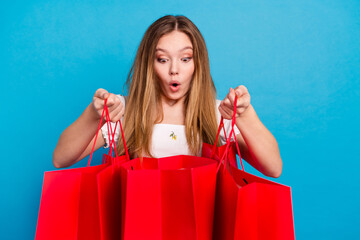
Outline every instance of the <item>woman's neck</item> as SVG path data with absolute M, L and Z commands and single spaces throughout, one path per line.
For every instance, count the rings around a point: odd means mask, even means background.
M 161 101 L 163 113 L 163 118 L 161 122 L 160 123 L 164 124 L 168 124 L 185 125 L 185 98 L 184 98 L 177 100 L 166 99 L 162 98 Z

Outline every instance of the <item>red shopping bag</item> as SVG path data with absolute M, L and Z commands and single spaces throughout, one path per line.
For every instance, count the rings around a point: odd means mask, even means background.
M 241 157 L 239 149 L 236 142 L 231 144 L 231 138 L 229 137 L 225 146 L 225 150 L 221 148 L 222 157 L 220 157 L 220 162 L 217 180 L 216 197 L 214 217 L 214 226 L 213 239 L 227 240 L 232 239 L 258 240 L 262 239 L 271 240 L 288 240 L 295 239 L 292 206 L 291 191 L 290 187 L 273 182 L 256 176 L 239 169 L 232 163 L 235 149 L 237 148 L 241 164 Z M 203 145 L 203 156 L 212 158 L 218 160 L 220 155 L 212 154 L 218 152 L 213 149 L 217 146 Z M 228 136 L 234 135 L 235 116 L 233 116 L 232 129 Z M 229 155 L 230 148 L 234 152 Z M 219 129 L 222 127 L 220 123 Z M 233 147 L 234 143 L 236 148 Z M 224 148 L 224 146 L 219 147 Z
M 113 141 L 110 143 L 110 147 L 114 144 L 115 153 L 115 157 L 109 156 L 111 155 L 106 156 L 112 164 L 97 174 L 98 192 L 99 207 L 100 227 L 101 240 L 114 239 L 121 239 L 121 193 L 120 189 L 121 185 L 120 172 L 120 165 L 121 163 L 129 160 L 129 155 L 126 146 L 125 141 L 123 141 L 124 146 L 125 150 L 125 155 L 118 158 L 115 144 L 114 137 L 115 129 L 112 133 L 112 137 Z M 120 121 L 118 121 L 122 135 L 122 139 L 125 140 L 124 136 L 122 126 Z
M 186 155 L 161 158 L 138 158 L 125 163 L 121 166 L 122 216 L 122 239 L 184 239 L 188 240 L 195 239 L 212 239 L 213 214 L 214 208 L 217 163 L 211 159 Z
M 42 193 L 39 212 L 35 240 L 77 239 L 100 239 L 99 214 L 97 178 L 97 174 L 104 169 L 110 164 L 108 160 L 109 156 L 104 156 L 103 164 L 96 166 L 89 166 L 94 148 L 94 146 L 88 163 L 88 167 L 81 168 L 52 171 L 45 172 L 44 176 Z M 100 123 L 95 139 L 95 143 L 101 126 Z M 104 116 L 104 110 L 102 116 Z
M 44 239 L 99 239 L 100 235 L 99 224 L 97 183 L 96 176 L 98 172 L 105 168 L 107 164 L 103 164 L 98 166 L 80 168 L 45 172 L 44 176 L 42 193 L 38 219 L 36 235 L 35 239 L 39 240 Z
M 121 230 L 120 226 L 121 222 L 120 193 L 120 172 L 116 164 L 112 164 L 97 174 L 98 193 L 99 209 L 100 239 L 104 240 L 109 239 L 121 239 Z M 115 161 L 114 157 L 111 161 Z
M 292 209 L 291 188 L 247 173 L 228 164 L 225 170 L 223 163 L 218 174 L 214 221 L 214 239 L 241 239 L 258 240 L 262 239 L 271 240 L 288 240 L 295 239 Z

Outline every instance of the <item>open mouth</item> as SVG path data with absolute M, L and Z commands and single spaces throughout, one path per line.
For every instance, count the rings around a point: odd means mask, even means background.
M 171 83 L 170 81 L 170 88 L 173 92 L 177 92 L 178 91 L 180 87 L 180 83 L 176 81 L 172 81 Z

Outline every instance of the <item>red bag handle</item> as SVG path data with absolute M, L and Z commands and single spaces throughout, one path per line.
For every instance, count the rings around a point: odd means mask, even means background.
M 103 106 L 107 109 L 105 110 L 106 116 L 107 126 L 108 130 L 109 140 L 109 151 L 108 155 L 111 156 L 111 161 L 113 161 L 114 161 L 112 147 L 114 146 L 116 158 L 114 159 L 117 159 L 117 151 L 115 143 L 115 135 L 117 123 L 116 124 L 113 132 L 112 127 L 110 120 L 109 112 L 107 106 Z M 112 162 L 113 165 L 114 162 Z
M 112 143 L 114 140 L 114 135 L 112 129 L 112 127 L 110 122 L 110 118 L 108 110 L 107 105 L 104 105 L 105 110 L 105 114 L 107 127 L 109 138 L 109 151 L 108 155 L 112 157 L 112 152 L 113 154 L 112 149 L 113 145 Z
M 229 136 L 226 141 L 226 148 L 223 155 L 220 160 L 217 171 L 218 170 L 219 170 L 221 164 L 225 157 L 224 165 L 226 166 L 227 158 L 224 156 L 227 156 L 230 146 L 231 142 L 231 136 L 234 136 L 237 152 L 239 156 L 240 162 L 242 169 L 243 172 L 244 170 L 240 150 L 237 142 L 235 133 L 234 128 L 236 120 L 236 115 L 237 101 L 237 97 L 235 97 L 234 104 L 233 114 L 232 118 L 231 129 Z M 212 156 L 215 151 L 216 144 L 221 127 L 225 130 L 223 122 L 223 117 L 221 117 L 221 119 L 220 123 L 216 140 L 213 150 L 211 157 Z M 226 139 L 226 134 L 225 137 Z
M 120 127 L 123 139 L 123 142 L 125 150 L 126 160 L 130 160 L 128 152 L 125 141 L 122 125 L 120 120 L 117 122 L 115 126 L 114 131 L 112 131 L 112 127 L 110 123 L 110 118 L 108 109 L 107 104 L 107 99 L 105 99 L 104 102 L 104 107 L 98 127 L 93 146 L 91 152 L 88 162 L 87 166 L 90 166 L 91 161 L 95 147 L 95 146 L 99 132 L 101 128 L 101 123 L 104 116 L 105 114 L 109 136 L 109 155 L 112 156 L 112 147 L 114 147 L 115 151 L 115 156 L 116 162 L 118 156 L 115 141 L 115 133 L 117 125 L 118 122 L 119 122 Z
M 118 158 L 117 150 L 115 142 L 115 135 L 117 124 L 119 123 L 120 128 L 122 136 L 123 142 L 124 147 L 125 151 L 126 160 L 129 161 L 130 159 L 128 151 L 125 140 L 125 138 L 122 125 L 121 120 L 117 121 L 115 125 L 114 131 L 112 131 L 112 128 L 110 122 L 110 118 L 108 110 L 106 111 L 107 115 L 108 127 L 108 132 L 111 133 L 112 139 L 112 141 L 109 141 L 110 146 L 114 145 L 115 157 L 116 161 Z M 109 127 L 110 125 L 110 129 L 109 131 Z M 111 149 L 110 150 L 111 152 Z M 118 164 L 118 161 L 117 162 Z
M 227 140 L 226 132 L 225 127 L 223 122 L 223 118 L 221 115 L 221 118 L 217 133 L 216 139 L 211 153 L 210 158 L 214 158 L 213 157 L 215 153 L 217 144 L 221 129 L 222 128 L 224 132 L 225 139 Z
M 101 128 L 101 123 L 103 119 L 105 111 L 106 108 L 107 110 L 107 107 L 105 107 L 107 103 L 107 99 L 105 99 L 104 109 L 103 109 L 101 117 L 99 123 L 98 128 L 96 133 L 94 142 L 91 152 L 88 162 L 87 167 L 91 166 L 90 165 L 93 154 L 95 147 L 96 142 L 97 140 L 98 134 Z

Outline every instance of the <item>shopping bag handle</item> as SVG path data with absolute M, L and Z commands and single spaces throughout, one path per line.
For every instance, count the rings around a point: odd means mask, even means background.
M 107 121 L 109 122 L 108 127 L 110 124 L 110 132 L 108 128 L 109 133 L 111 133 L 112 137 L 112 141 L 110 142 L 109 140 L 109 142 L 111 146 L 113 145 L 115 153 L 116 159 L 118 159 L 117 148 L 116 149 L 115 138 L 115 134 L 117 125 L 119 122 L 120 130 L 122 135 L 123 143 L 125 151 L 126 160 L 129 161 L 130 159 L 128 151 L 125 140 L 125 138 L 122 125 L 121 120 L 118 120 L 115 125 L 114 131 L 112 131 L 112 128 L 110 122 L 110 118 L 109 113 L 110 112 L 106 111 L 107 115 Z
M 117 125 L 117 121 L 115 125 L 114 131 L 112 130 L 112 126 L 110 120 L 109 112 L 107 106 L 103 106 L 107 109 L 105 111 L 106 115 L 106 119 L 109 136 L 109 151 L 108 155 L 112 158 L 110 158 L 112 162 L 111 162 L 113 165 L 114 161 L 118 162 L 117 159 L 117 151 L 115 141 L 115 134 Z M 115 158 L 113 157 L 113 153 L 112 149 L 114 146 L 115 152 Z
M 236 138 L 234 127 L 235 127 L 236 117 L 237 102 L 237 98 L 236 96 L 234 100 L 233 117 L 232 115 L 231 129 L 230 133 L 227 139 L 225 134 L 226 144 L 226 148 L 223 155 L 220 160 L 219 163 L 217 171 L 220 167 L 222 162 L 224 161 L 224 162 L 225 167 L 227 163 L 227 159 L 226 157 L 229 151 L 231 142 L 231 137 L 233 136 L 235 141 L 236 149 L 239 156 L 242 171 L 244 171 L 244 169 L 240 151 Z M 221 127 L 225 130 L 223 122 L 223 117 L 221 117 L 221 119 L 218 131 L 217 137 L 218 139 L 219 132 L 220 134 L 220 129 Z M 216 146 L 217 138 L 216 140 L 214 147 Z M 215 149 L 215 148 L 213 148 L 213 153 Z
M 92 149 L 90 155 L 87 166 L 88 167 L 90 166 L 91 160 L 94 152 L 95 146 L 99 132 L 101 128 L 101 125 L 105 112 L 108 111 L 107 106 L 107 99 L 105 99 L 104 106 L 101 117 L 99 123 L 97 131 L 95 137 Z M 110 134 L 109 137 L 110 139 Z
M 116 124 L 113 132 L 112 128 L 109 113 L 107 105 L 107 99 L 105 99 L 104 102 L 104 106 L 100 120 L 97 131 L 95 137 L 93 146 L 91 152 L 88 162 L 87 166 L 90 166 L 91 160 L 94 152 L 95 146 L 99 132 L 101 128 L 101 123 L 104 116 L 105 114 L 105 117 L 109 135 L 109 155 L 112 156 L 112 146 L 114 149 L 116 158 L 115 159 L 116 162 L 118 158 L 117 151 L 115 141 L 115 133 L 118 122 L 119 123 L 123 139 L 123 142 L 125 150 L 126 160 L 130 160 L 128 152 L 125 141 L 122 125 L 120 119 Z
M 116 122 L 114 130 L 112 130 L 112 125 L 111 127 L 109 112 L 107 106 L 105 106 L 106 110 L 105 109 L 107 123 L 109 135 L 109 143 L 110 147 L 109 151 L 109 155 L 112 156 L 112 147 L 114 148 L 115 156 L 115 158 L 111 158 L 118 164 L 120 163 L 119 160 L 116 146 L 115 139 L 115 134 L 117 126 L 119 123 L 121 133 L 122 135 L 123 143 L 125 151 L 126 161 L 129 161 L 130 159 L 126 144 L 124 134 L 122 125 L 121 120 L 119 120 Z
M 109 156 L 111 156 L 111 162 L 113 171 L 115 171 L 114 166 L 116 165 L 118 168 L 122 162 L 127 161 L 130 159 L 128 154 L 125 141 L 123 140 L 123 143 L 126 150 L 126 157 L 125 159 L 121 158 L 121 159 L 118 157 L 116 145 L 115 140 L 115 136 L 116 130 L 118 123 L 119 123 L 121 131 L 124 140 L 123 127 L 122 129 L 122 127 L 121 120 L 120 120 L 116 122 L 114 130 L 112 130 L 112 126 L 110 120 L 109 111 L 107 110 L 109 109 L 105 110 L 106 114 L 106 118 L 109 135 Z M 114 148 L 115 156 L 116 157 L 113 157 L 112 152 L 112 147 Z
M 227 139 L 225 127 L 223 122 L 223 118 L 221 115 L 221 118 L 217 133 L 217 134 L 214 145 L 212 149 L 212 151 L 210 157 L 210 158 L 214 158 L 213 157 L 215 153 L 218 140 L 221 130 L 222 129 L 223 129 L 225 138 L 227 142 Z

